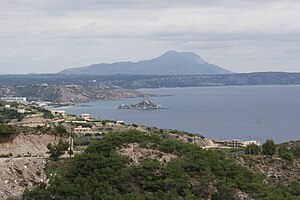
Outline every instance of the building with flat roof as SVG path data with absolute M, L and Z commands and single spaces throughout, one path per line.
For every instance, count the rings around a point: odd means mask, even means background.
M 13 102 L 24 103 L 24 104 L 27 103 L 27 98 L 25 97 L 1 97 L 1 101 Z
M 23 114 L 27 111 L 24 109 L 17 109 L 17 112 Z
M 85 127 L 79 126 L 75 128 L 74 129 L 74 133 L 79 135 L 83 135 L 90 134 L 92 133 L 92 129 L 88 127 Z
M 62 110 L 51 110 L 51 113 L 54 115 L 60 115 L 65 116 L 66 114 L 66 112 Z
M 245 147 L 251 144 L 260 145 L 260 142 L 257 140 L 244 141 L 237 139 L 223 139 L 219 140 L 213 140 L 214 143 L 219 145 L 229 147 L 236 148 L 241 147 Z
M 91 114 L 82 114 L 81 117 L 85 120 L 89 120 L 91 116 L 89 115 Z

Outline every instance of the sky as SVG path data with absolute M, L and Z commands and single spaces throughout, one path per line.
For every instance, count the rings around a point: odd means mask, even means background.
M 300 0 L 295 0 L 0 0 L 0 74 L 41 73 L 50 73 L 57 72 L 66 68 L 84 66 L 97 63 L 109 63 L 121 61 L 136 61 L 148 59 L 158 56 L 169 50 L 194 52 L 200 55 L 206 61 L 236 72 L 273 71 L 279 71 L 300 72 Z

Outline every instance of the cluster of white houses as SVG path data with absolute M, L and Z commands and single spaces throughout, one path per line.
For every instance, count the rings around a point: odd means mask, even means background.
M 101 135 L 101 132 L 97 132 L 93 131 L 90 127 L 76 126 L 78 127 L 74 128 L 74 133 L 78 135 L 79 136 L 84 136 L 88 134 L 93 134 L 100 133 Z M 82 114 L 81 117 L 84 121 L 64 121 L 63 119 L 64 122 L 77 123 L 82 124 L 86 124 L 88 120 L 90 120 L 91 117 L 90 114 Z M 62 110 L 51 110 L 51 113 L 54 115 L 60 115 L 65 116 L 66 114 L 66 112 Z

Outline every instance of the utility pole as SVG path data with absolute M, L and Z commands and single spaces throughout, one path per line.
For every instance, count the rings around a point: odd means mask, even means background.
M 249 153 L 251 156 L 251 148 L 250 139 L 250 135 L 249 137 L 249 141 L 248 139 L 249 142 L 248 147 L 249 145 Z
M 71 130 L 69 138 L 69 152 L 70 158 L 73 154 L 73 148 L 74 150 L 73 141 L 73 136 L 72 138 L 73 134 Z

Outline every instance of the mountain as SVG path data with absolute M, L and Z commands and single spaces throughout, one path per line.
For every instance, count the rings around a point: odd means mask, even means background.
M 120 74 L 137 75 L 190 75 L 213 74 L 228 74 L 232 72 L 212 64 L 206 62 L 198 55 L 194 53 L 190 52 L 183 52 L 169 51 L 156 58 L 149 60 L 145 60 L 137 62 L 118 62 L 110 64 L 105 63 L 99 64 L 95 64 L 88 66 L 76 68 L 72 68 L 66 69 L 60 72 L 60 74 L 81 74 L 104 75 Z

